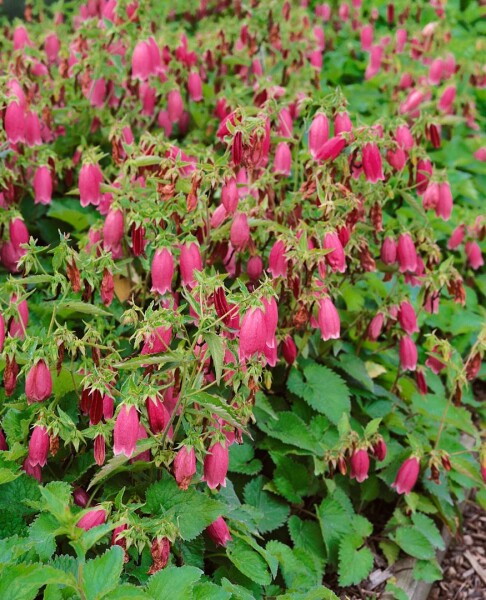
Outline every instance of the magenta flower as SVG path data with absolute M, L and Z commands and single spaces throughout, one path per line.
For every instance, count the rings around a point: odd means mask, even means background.
M 484 265 L 484 261 L 481 250 L 478 244 L 474 241 L 466 242 L 465 249 L 467 258 L 470 265 L 475 271 Z
M 138 437 L 139 419 L 135 406 L 131 406 L 123 405 L 120 410 L 117 417 L 114 428 L 114 454 L 115 456 L 123 454 L 129 458 L 133 455 L 136 445 Z
M 148 397 L 146 400 L 146 407 L 150 430 L 155 434 L 163 432 L 170 420 L 170 414 L 163 401 L 158 398 L 154 398 Z M 168 432 L 168 436 L 171 440 L 174 433 L 171 426 Z
M 153 259 L 151 269 L 152 285 L 151 292 L 157 292 L 160 294 L 164 294 L 171 291 L 174 272 L 174 261 L 172 253 L 167 248 L 163 248 L 156 251 Z
M 191 288 L 195 286 L 196 282 L 194 278 L 194 271 L 202 271 L 202 260 L 199 245 L 194 242 L 185 244 L 181 247 L 180 256 L 180 269 L 182 282 L 184 286 Z
M 27 460 L 32 467 L 38 466 L 43 467 L 46 463 L 49 450 L 50 440 L 49 435 L 45 426 L 38 425 L 34 427 L 29 444 L 28 456 Z
M 370 182 L 375 183 L 380 180 L 384 180 L 381 155 L 377 145 L 370 143 L 364 145 L 362 152 L 363 167 L 366 179 Z
M 380 335 L 383 327 L 384 321 L 384 317 L 383 313 L 377 313 L 373 318 L 370 323 L 368 327 L 368 338 L 372 341 L 376 341 Z
M 276 148 L 273 170 L 274 173 L 281 174 L 289 177 L 291 170 L 292 158 L 291 151 L 289 145 L 285 142 L 280 142 Z
M 197 71 L 192 71 L 189 73 L 187 87 L 188 87 L 189 95 L 192 101 L 196 102 L 200 102 L 203 98 L 202 91 L 202 83 L 200 75 Z
M 84 164 L 81 168 L 79 176 L 79 189 L 81 206 L 85 207 L 90 204 L 98 206 L 102 199 L 102 195 L 100 190 L 100 186 L 103 180 L 103 175 L 98 165 L 90 164 Z
M 340 319 L 339 314 L 331 299 L 327 297 L 320 300 L 318 311 L 318 322 L 321 332 L 321 336 L 324 341 L 331 339 L 338 339 L 340 336 Z
M 399 264 L 399 268 L 401 273 L 409 272 L 413 273 L 417 270 L 418 260 L 416 249 L 416 247 L 409 233 L 399 235 L 397 250 L 397 256 Z
M 237 250 L 243 250 L 247 245 L 250 240 L 250 230 L 246 214 L 242 213 L 236 213 L 233 219 L 230 232 L 230 240 L 233 247 Z
M 52 178 L 50 170 L 47 166 L 41 166 L 36 170 L 33 181 L 35 201 L 36 204 L 42 204 L 47 205 L 51 203 L 53 186 Z
M 36 364 L 32 366 L 26 378 L 25 391 L 29 405 L 33 402 L 41 402 L 49 398 L 52 392 L 52 379 L 50 371 L 45 361 L 41 359 Z
M 217 517 L 219 518 L 207 527 L 206 531 L 215 544 L 225 547 L 227 544 L 227 542 L 232 540 L 232 538 L 227 525 L 223 518 L 224 517 Z
M 209 449 L 204 461 L 204 476 L 201 481 L 205 481 L 210 489 L 215 489 L 220 485 L 224 487 L 226 486 L 226 475 L 228 470 L 229 458 L 228 448 L 225 444 L 224 446 L 219 442 L 215 442 Z
M 87 531 L 97 526 L 101 525 L 105 523 L 107 518 L 107 513 L 105 509 L 101 508 L 93 508 L 84 514 L 79 520 L 76 525 L 78 527 Z
M 265 349 L 267 337 L 267 332 L 265 316 L 263 312 L 260 308 L 255 308 L 247 311 L 243 318 L 240 329 L 239 346 L 239 351 L 240 359 L 248 358 L 252 356 L 256 353 L 263 353 Z
M 418 355 L 417 349 L 415 344 L 412 339 L 408 336 L 404 336 L 400 339 L 399 348 L 399 353 L 401 366 L 403 370 L 415 371 L 417 365 Z
M 309 129 L 309 134 L 308 139 L 310 152 L 313 158 L 316 159 L 319 152 L 325 142 L 327 142 L 329 135 L 329 124 L 326 116 L 321 113 L 315 114 L 315 116 Z
M 382 244 L 381 251 L 381 259 L 385 264 L 390 265 L 394 264 L 396 262 L 397 254 L 397 245 L 395 241 L 390 237 L 386 237 Z
M 346 270 L 346 259 L 343 247 L 339 237 L 336 233 L 326 233 L 324 237 L 323 244 L 323 249 L 331 249 L 332 251 L 325 255 L 326 262 L 329 264 L 333 272 L 337 272 L 344 273 Z
M 410 335 L 414 333 L 419 331 L 415 311 L 412 305 L 408 301 L 403 301 L 400 305 L 398 312 L 398 318 L 400 325 L 405 332 Z
M 370 463 L 368 454 L 365 449 L 359 449 L 354 452 L 351 458 L 351 469 L 350 478 L 355 478 L 359 484 L 368 478 L 368 474 Z
M 178 451 L 174 461 L 174 475 L 179 488 L 184 490 L 188 488 L 191 481 L 196 472 L 196 458 L 194 448 L 184 446 Z
M 286 250 L 284 242 L 281 240 L 277 240 L 274 244 L 271 249 L 269 255 L 269 263 L 268 270 L 271 274 L 274 279 L 278 277 L 287 277 L 287 267 Z
M 408 495 L 412 490 L 416 483 L 420 472 L 420 463 L 417 457 L 412 456 L 403 463 L 399 469 L 395 481 L 391 486 L 400 494 L 404 493 Z

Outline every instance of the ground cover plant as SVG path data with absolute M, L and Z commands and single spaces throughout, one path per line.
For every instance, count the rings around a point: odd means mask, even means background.
M 397 2 L 159 1 L 96 0 L 27 5 L 23 20 L 3 21 L 0 43 L 0 278 L 0 366 L 3 376 L 0 413 L 0 598 L 5 599 L 184 599 L 335 598 L 341 589 L 363 582 L 375 568 L 390 566 L 386 590 L 401 599 L 392 566 L 403 556 L 415 556 L 414 578 L 432 582 L 442 576 L 435 552 L 443 547 L 441 528 L 460 531 L 460 503 L 474 487 L 477 501 L 485 505 L 486 450 L 481 446 L 483 357 L 486 349 L 483 197 L 486 190 L 484 19 L 478 2 Z

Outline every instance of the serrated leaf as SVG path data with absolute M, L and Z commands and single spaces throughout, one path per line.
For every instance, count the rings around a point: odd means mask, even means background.
M 195 584 L 193 591 L 192 600 L 229 600 L 232 598 L 232 594 L 219 586 L 213 583 L 209 582 L 203 582 Z
M 272 459 L 276 463 L 276 468 L 273 475 L 273 480 L 275 487 L 281 495 L 290 502 L 298 503 L 302 502 L 303 497 L 310 494 L 311 490 L 309 484 L 309 478 L 310 474 L 303 465 L 292 458 L 275 453 L 271 453 Z
M 269 585 L 272 579 L 267 563 L 264 558 L 247 543 L 239 538 L 237 538 L 227 544 L 227 555 L 230 560 L 241 573 L 259 585 Z
M 21 475 L 21 472 L 13 472 L 12 470 L 5 468 L 1 467 L 3 468 L 0 468 L 0 485 L 10 482 L 14 480 Z
M 45 561 L 51 558 L 56 548 L 55 536 L 55 532 L 58 526 L 56 519 L 51 515 L 44 513 L 39 515 L 35 521 L 29 526 L 29 538 L 33 543 L 33 547 L 41 560 Z
M 314 409 L 328 417 L 330 421 L 336 425 L 339 421 L 343 413 L 349 413 L 350 409 L 349 391 L 345 383 L 341 377 L 326 367 L 315 363 L 307 365 L 304 369 L 304 381 L 295 374 L 296 368 L 290 373 L 294 373 L 294 377 L 289 377 L 288 383 L 288 387 L 291 392 L 302 398 Z
M 425 560 L 435 558 L 435 552 L 433 546 L 421 531 L 411 526 L 402 526 L 397 529 L 394 536 L 394 540 L 404 552 L 413 557 Z
M 40 563 L 26 564 L 11 565 L 0 574 L 0 598 L 3 600 L 34 600 L 42 586 L 50 584 L 63 585 L 74 588 L 76 583 L 73 577 L 53 567 Z
M 370 549 L 366 547 L 361 547 L 363 543 L 362 537 L 354 533 L 343 538 L 339 545 L 339 584 L 343 587 L 357 584 L 367 578 L 373 567 L 374 559 L 373 555 Z
M 114 590 L 110 592 L 104 596 L 104 600 L 149 600 L 152 598 L 144 590 L 139 587 L 129 584 L 125 583 L 125 584 L 120 585 Z
M 244 499 L 246 503 L 255 507 L 262 513 L 263 517 L 258 520 L 258 530 L 262 533 L 267 533 L 276 529 L 285 523 L 290 511 L 289 506 L 275 495 L 263 490 L 265 479 L 261 476 L 249 481 L 244 489 Z
M 159 516 L 172 521 L 178 526 L 181 537 L 185 540 L 192 540 L 220 516 L 225 512 L 226 508 L 221 502 L 197 491 L 194 487 L 190 487 L 186 490 L 180 490 L 173 478 L 164 474 L 163 479 L 149 487 L 146 494 L 146 502 L 143 511 L 153 516 Z
M 365 438 L 369 438 L 371 437 L 377 433 L 382 420 L 381 418 L 377 418 L 372 420 L 366 425 L 366 427 L 364 432 L 364 436 Z
M 224 349 L 224 344 L 223 340 L 220 336 L 216 334 L 211 332 L 204 333 L 204 338 L 207 344 L 213 363 L 215 371 L 217 385 L 219 385 L 221 378 L 223 369 Z
M 387 561 L 389 566 L 393 565 L 397 561 L 400 551 L 400 547 L 395 543 L 389 540 L 384 540 L 379 542 L 379 546 L 383 553 Z
M 413 575 L 414 579 L 431 583 L 438 581 L 442 579 L 442 569 L 438 563 L 435 559 L 433 560 L 417 560 L 413 570 Z
M 336 499 L 327 497 L 323 500 L 317 510 L 321 530 L 328 554 L 334 562 L 336 557 L 340 540 L 344 536 L 352 531 L 351 519 L 349 513 Z
M 366 389 L 372 392 L 374 388 L 374 384 L 369 374 L 363 361 L 358 357 L 351 354 L 341 354 L 334 364 L 346 373 L 346 376 L 351 377 L 360 383 Z
M 83 589 L 86 600 L 95 600 L 102 597 L 115 588 L 118 584 L 123 567 L 124 551 L 120 546 L 114 545 L 102 555 L 85 563 L 83 571 Z
M 192 597 L 192 592 L 194 585 L 200 578 L 203 573 L 200 569 L 191 566 L 175 567 L 169 566 L 155 574 L 149 579 L 146 590 L 149 595 L 155 600 L 186 600 Z
M 262 470 L 262 462 L 258 459 L 254 458 L 254 449 L 252 445 L 248 443 L 243 444 L 233 444 L 230 446 L 229 453 L 230 460 L 229 465 L 229 471 L 249 475 L 256 475 Z
M 301 418 L 293 412 L 287 411 L 283 411 L 278 414 L 278 421 L 270 421 L 266 423 L 260 422 L 259 425 L 260 429 L 269 435 L 278 439 L 283 442 L 311 452 L 320 455 L 322 452 L 317 440 Z
M 409 596 L 404 590 L 396 585 L 392 581 L 388 581 L 385 589 L 385 593 L 393 595 L 391 596 L 396 600 L 410 600 Z
M 432 519 L 420 513 L 414 513 L 412 516 L 412 520 L 414 524 L 420 531 L 429 541 L 434 547 L 440 550 L 444 550 L 445 546 L 444 541 L 440 532 L 437 526 Z
M 61 523 L 65 521 L 70 515 L 69 505 L 71 498 L 71 488 L 69 484 L 60 481 L 56 481 L 47 484 L 45 487 L 41 487 L 40 490 L 42 498 L 42 503 L 44 510 L 51 513 Z
M 323 563 L 326 555 L 326 551 L 320 528 L 317 522 L 308 520 L 303 520 L 293 514 L 288 521 L 288 527 L 291 539 L 295 547 L 303 548 L 314 554 L 315 554 Z
M 80 301 L 72 300 L 60 302 L 57 309 L 57 314 L 65 318 L 71 313 L 79 313 L 91 315 L 96 316 L 112 316 L 111 313 L 103 309 L 98 306 Z
M 266 547 L 267 551 L 278 559 L 279 565 L 285 582 L 287 587 L 296 590 L 307 590 L 312 585 L 316 585 L 321 582 L 323 573 L 323 563 L 318 558 L 302 548 L 291 549 L 289 546 L 275 540 L 271 540 Z

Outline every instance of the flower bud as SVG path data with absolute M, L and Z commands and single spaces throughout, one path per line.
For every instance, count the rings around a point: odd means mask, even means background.
M 47 166 L 41 166 L 36 170 L 33 181 L 35 201 L 36 204 L 42 204 L 47 205 L 51 203 L 53 186 L 50 170 Z
M 425 363 L 427 367 L 428 367 L 437 375 L 447 366 L 435 356 L 432 355 L 427 358 Z M 436 345 L 433 349 L 434 353 L 438 352 L 438 348 Z
M 153 434 L 157 434 L 164 431 L 170 421 L 170 415 L 163 401 L 158 398 L 154 398 L 148 397 L 146 400 L 146 408 L 150 429 Z M 169 439 L 172 439 L 173 434 L 172 425 L 169 429 L 168 434 Z
M 230 232 L 230 238 L 232 246 L 237 250 L 243 250 L 249 242 L 251 236 L 247 218 L 244 213 L 236 213 L 233 220 Z
M 121 242 L 123 238 L 124 230 L 124 223 L 123 212 L 120 210 L 111 209 L 106 216 L 103 228 L 103 246 L 106 251 L 111 251 L 115 253 L 119 253 L 121 249 Z
M 45 466 L 49 450 L 50 440 L 46 427 L 38 425 L 34 427 L 29 443 L 28 460 L 29 464 L 34 468 L 37 464 L 41 467 Z
M 315 160 L 317 155 L 324 144 L 328 140 L 329 134 L 329 124 L 326 116 L 321 113 L 315 114 L 315 116 L 309 129 L 308 140 L 310 153 Z
M 285 254 L 286 250 L 284 242 L 281 240 L 277 240 L 274 244 L 269 254 L 269 263 L 268 270 L 271 274 L 274 279 L 280 276 L 286 278 L 287 276 L 287 260 Z
M 263 353 L 265 349 L 267 337 L 267 329 L 265 316 L 263 312 L 260 308 L 255 308 L 247 311 L 242 320 L 239 339 L 239 351 L 240 359 L 249 358 L 256 353 Z
M 226 546 L 227 542 L 232 540 L 232 538 L 227 525 L 223 518 L 224 517 L 217 517 L 219 518 L 207 527 L 206 531 L 215 544 L 224 547 Z
M 384 180 L 381 155 L 379 150 L 376 144 L 368 143 L 364 145 L 362 152 L 362 157 L 363 167 L 366 179 L 371 183 L 375 183 L 380 180 Z
M 384 321 L 384 317 L 383 313 L 377 313 L 373 318 L 370 323 L 368 329 L 368 338 L 372 341 L 376 341 L 379 337 L 381 333 L 383 327 Z
M 114 454 L 115 456 L 123 454 L 129 458 L 133 455 L 138 437 L 139 418 L 135 406 L 122 405 L 117 417 L 114 428 Z
M 352 123 L 348 113 L 346 112 L 340 112 L 335 115 L 334 121 L 334 133 L 336 137 L 343 133 L 352 133 Z
M 288 144 L 286 142 L 282 142 L 278 144 L 276 149 L 273 170 L 274 173 L 281 174 L 289 177 L 291 170 L 292 158 L 291 151 Z
M 175 479 L 180 489 L 184 490 L 188 489 L 190 483 L 196 472 L 196 458 L 194 448 L 187 446 L 182 446 L 175 457 L 173 466 Z
M 172 287 L 172 281 L 174 273 L 174 261 L 172 253 L 167 248 L 163 248 L 156 251 L 153 259 L 151 269 L 152 285 L 151 292 L 157 292 L 162 295 L 170 291 Z
M 103 435 L 100 434 L 95 437 L 94 444 L 94 455 L 95 461 L 98 466 L 102 466 L 104 464 L 106 451 L 105 444 L 105 439 Z
M 464 240 L 465 234 L 465 225 L 461 224 L 455 228 L 450 237 L 447 246 L 448 250 L 455 250 L 461 245 Z
M 293 339 L 290 335 L 287 335 L 282 343 L 282 353 L 284 358 L 288 365 L 292 365 L 295 361 L 297 357 L 298 351 L 297 353 L 297 348 Z
M 417 364 L 418 354 L 416 346 L 412 339 L 408 336 L 404 336 L 400 339 L 399 348 L 399 353 L 401 366 L 403 370 L 415 371 Z
M 400 494 L 404 493 L 407 495 L 411 492 L 417 481 L 420 470 L 420 463 L 417 457 L 412 456 L 403 463 L 399 469 L 395 481 L 391 486 Z
M 370 463 L 368 454 L 365 449 L 359 449 L 354 452 L 351 458 L 351 471 L 350 475 L 351 479 L 355 478 L 359 484 L 368 478 L 368 474 Z
M 18 101 L 14 101 L 9 103 L 5 111 L 4 120 L 4 128 L 9 142 L 13 144 L 24 141 L 25 123 L 25 114 L 24 109 Z
M 18 375 L 19 371 L 19 368 L 14 356 L 11 358 L 7 353 L 6 359 L 6 363 L 3 375 L 3 378 L 5 393 L 7 397 L 11 396 L 15 390 Z
M 139 41 L 135 47 L 132 57 L 131 65 L 132 71 L 132 79 L 138 79 L 142 81 L 146 81 L 154 71 L 154 67 L 151 49 L 149 43 L 146 41 Z
M 333 272 L 337 272 L 344 273 L 346 270 L 346 260 L 344 250 L 338 235 L 334 233 L 326 233 L 324 237 L 323 244 L 323 249 L 332 249 L 332 251 L 325 255 L 326 262 L 329 264 Z
M 239 199 L 237 186 L 235 178 L 231 178 L 222 186 L 221 193 L 221 201 L 226 210 L 228 214 L 235 212 L 237 208 Z
M 416 181 L 416 187 L 418 195 L 422 195 L 426 191 L 431 176 L 433 172 L 431 161 L 422 159 L 417 162 Z
M 163 537 L 160 539 L 157 538 L 153 540 L 151 547 L 151 553 L 153 562 L 148 572 L 149 575 L 153 575 L 162 569 L 167 565 L 170 555 L 170 542 L 167 537 Z
M 73 497 L 74 503 L 82 508 L 86 507 L 90 499 L 90 498 L 86 491 L 79 487 L 73 490 Z
M 321 331 L 321 336 L 324 341 L 331 339 L 338 339 L 340 336 L 340 319 L 339 314 L 331 299 L 327 297 L 320 300 L 318 310 L 318 324 Z
M 484 261 L 481 250 L 478 244 L 474 241 L 466 242 L 465 249 L 467 258 L 470 265 L 475 271 L 484 265 Z
M 449 182 L 444 182 L 439 184 L 438 185 L 438 200 L 435 208 L 437 216 L 441 217 L 443 220 L 448 221 L 451 215 L 453 206 L 453 200 L 451 192 Z
M 215 489 L 221 485 L 226 488 L 226 477 L 229 461 L 228 447 L 225 445 L 223 446 L 220 442 L 216 442 L 209 449 L 204 461 L 204 476 L 201 481 L 205 481 L 210 489 Z
M 167 108 L 169 119 L 172 123 L 177 123 L 181 119 L 184 109 L 182 97 L 178 89 L 173 89 L 168 93 L 167 102 Z
M 198 72 L 192 71 L 188 77 L 188 87 L 189 95 L 192 101 L 196 102 L 200 102 L 203 98 L 202 91 L 202 83 L 201 78 Z
M 390 265 L 394 264 L 396 262 L 397 254 L 397 245 L 395 241 L 390 237 L 386 237 L 382 244 L 381 251 L 381 259 L 385 264 Z
M 106 522 L 107 516 L 105 509 L 101 508 L 93 508 L 84 514 L 77 522 L 76 526 L 87 531 Z
M 398 318 L 400 325 L 405 332 L 409 335 L 419 331 L 417 324 L 417 320 L 415 312 L 413 307 L 408 301 L 403 301 L 399 308 L 398 314 Z
M 246 268 L 246 271 L 249 277 L 252 282 L 256 282 L 261 276 L 263 272 L 263 262 L 260 256 L 252 256 L 248 261 Z
M 381 461 L 385 460 L 387 452 L 387 447 L 385 442 L 383 438 L 380 437 L 373 446 L 373 453 L 377 460 L 381 462 Z
M 40 359 L 34 366 L 32 366 L 26 378 L 25 391 L 29 405 L 33 402 L 41 402 L 49 398 L 52 392 L 52 379 L 50 371 L 44 360 Z

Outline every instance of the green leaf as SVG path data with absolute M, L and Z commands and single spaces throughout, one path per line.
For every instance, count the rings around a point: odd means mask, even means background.
M 258 520 L 258 530 L 262 533 L 267 533 L 276 529 L 285 523 L 290 511 L 289 506 L 272 493 L 262 490 L 266 480 L 261 476 L 251 480 L 244 488 L 244 499 L 246 503 L 255 507 L 262 513 L 263 518 Z
M 393 595 L 391 596 L 396 600 L 410 600 L 409 596 L 404 590 L 396 585 L 392 581 L 388 581 L 385 589 L 385 593 Z
M 302 502 L 304 496 L 311 494 L 312 490 L 310 486 L 310 474 L 304 466 L 292 458 L 276 453 L 271 453 L 271 456 L 277 467 L 274 472 L 273 479 L 275 487 L 281 495 L 290 502 L 297 503 Z
M 228 543 L 227 556 L 241 573 L 259 585 L 269 585 L 272 579 L 267 563 L 264 558 L 247 543 L 239 537 Z
M 86 229 L 96 221 L 95 216 L 88 210 L 81 207 L 78 198 L 64 198 L 63 200 L 53 199 L 52 200 L 46 215 L 54 219 L 60 220 L 72 226 L 76 231 L 81 231 Z
M 393 565 L 397 561 L 400 551 L 400 547 L 392 541 L 388 540 L 384 540 L 379 542 L 379 546 L 383 553 L 387 561 L 389 566 Z
M 433 560 L 417 560 L 413 570 L 413 575 L 414 579 L 431 583 L 438 581 L 442 579 L 442 569 L 438 563 L 435 559 Z
M 86 563 L 83 570 L 83 589 L 86 600 L 97 600 L 104 597 L 107 593 L 113 590 L 118 584 L 123 567 L 124 551 L 120 546 L 114 545 L 102 555 Z
M 192 540 L 220 516 L 225 512 L 226 508 L 220 501 L 213 499 L 191 487 L 186 490 L 180 490 L 173 478 L 164 474 L 163 479 L 149 487 L 146 494 L 146 504 L 142 510 L 152 516 L 158 516 L 173 522 L 178 526 L 181 537 L 185 540 Z
M 352 531 L 351 520 L 352 515 L 335 499 L 327 497 L 323 500 L 317 510 L 322 534 L 328 553 L 333 561 L 336 557 L 339 544 L 341 538 Z
M 210 582 L 204 582 L 195 584 L 193 591 L 192 600 L 229 600 L 232 598 L 232 594 L 215 584 Z
M 292 370 L 293 376 L 288 379 L 288 387 L 291 392 L 302 398 L 313 408 L 327 417 L 332 423 L 337 424 L 343 413 L 349 413 L 350 409 L 350 397 L 348 388 L 340 376 L 335 373 L 325 366 L 314 363 L 307 365 L 304 369 L 304 380 L 298 375 L 296 369 Z
M 229 471 L 249 475 L 254 475 L 259 473 L 262 468 L 262 462 L 258 459 L 254 458 L 254 449 L 252 445 L 248 443 L 242 444 L 232 444 L 229 449 L 229 454 L 230 460 L 229 467 Z
M 354 534 L 343 537 L 339 545 L 339 584 L 343 587 L 357 584 L 367 578 L 373 567 L 374 559 L 373 555 L 370 549 L 366 547 L 361 548 L 363 541 L 360 535 Z
M 259 421 L 259 428 L 272 437 L 274 437 L 285 443 L 295 446 L 298 448 L 307 450 L 314 454 L 322 455 L 322 451 L 317 440 L 301 418 L 293 412 L 287 411 L 283 411 L 278 414 L 278 421 L 271 421 L 264 423 Z
M 45 561 L 51 558 L 56 548 L 55 533 L 58 526 L 58 523 L 55 518 L 51 515 L 44 513 L 39 515 L 35 521 L 29 526 L 29 539 L 33 542 L 35 550 L 41 560 Z
M 267 544 L 267 550 L 277 558 L 287 587 L 296 590 L 308 590 L 310 586 L 317 585 L 322 582 L 323 570 L 323 563 L 314 555 L 301 548 L 292 549 L 288 546 L 280 542 L 273 540 Z
M 75 589 L 76 582 L 72 576 L 50 566 L 38 563 L 26 564 L 11 565 L 0 574 L 0 598 L 3 600 L 33 600 L 37 595 L 40 588 L 47 584 L 64 585 Z
M 374 384 L 373 381 L 369 375 L 365 365 L 361 359 L 354 355 L 341 353 L 338 359 L 332 364 L 334 364 L 346 373 L 346 375 L 356 380 L 366 389 L 372 392 L 374 388 Z
M 11 470 L 6 468 L 0 468 L 0 485 L 10 482 L 14 480 L 21 475 L 21 471 L 15 472 Z
M 56 481 L 47 484 L 46 486 L 39 488 L 42 496 L 42 504 L 45 510 L 49 512 L 61 523 L 65 522 L 70 516 L 69 506 L 71 499 L 71 488 L 69 484 L 60 481 Z
M 120 585 L 115 589 L 104 596 L 105 600 L 149 600 L 152 598 L 144 590 L 139 587 L 129 584 L 125 583 L 125 584 Z
M 213 363 L 215 371 L 217 385 L 219 385 L 221 378 L 223 369 L 224 353 L 224 343 L 222 337 L 214 333 L 208 332 L 204 334 L 204 338 L 207 344 Z
M 427 560 L 435 557 L 435 552 L 432 545 L 422 532 L 411 526 L 402 526 L 397 529 L 395 533 L 394 540 L 405 553 L 416 558 Z
M 200 578 L 203 573 L 200 569 L 191 566 L 175 567 L 169 566 L 150 577 L 147 587 L 147 592 L 155 600 L 186 600 L 192 597 L 192 592 L 194 585 Z
M 103 309 L 98 306 L 80 301 L 71 300 L 69 301 L 65 301 L 58 304 L 57 314 L 66 319 L 72 313 L 79 313 L 97 316 L 108 316 L 112 317 L 111 313 Z
M 321 531 L 317 522 L 308 520 L 303 520 L 293 514 L 288 521 L 288 525 L 290 536 L 295 547 L 302 548 L 312 553 L 316 556 L 323 562 L 326 554 L 325 546 L 322 537 Z
M 412 516 L 412 520 L 414 524 L 417 528 L 429 541 L 434 547 L 440 550 L 444 550 L 445 546 L 444 541 L 440 532 L 437 526 L 432 519 L 420 513 L 414 513 Z

